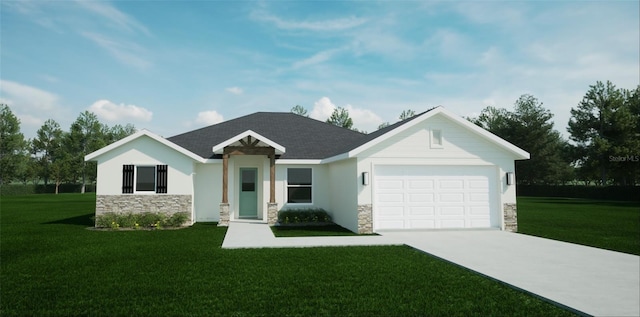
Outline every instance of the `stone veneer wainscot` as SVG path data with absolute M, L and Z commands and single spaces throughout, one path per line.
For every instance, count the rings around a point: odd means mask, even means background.
M 364 204 L 362 205 L 358 205 L 358 234 L 369 234 L 373 233 L 372 204 Z
M 192 200 L 192 195 L 137 195 L 96 195 L 96 216 L 109 212 L 122 213 L 128 212 L 135 213 L 151 212 L 154 213 L 165 213 L 169 215 L 179 212 L 186 212 L 191 216 Z M 192 223 L 190 218 L 189 223 Z
M 518 227 L 517 224 L 517 204 L 513 203 L 504 203 L 503 207 L 504 217 L 504 230 L 507 231 L 513 232 L 517 232 Z

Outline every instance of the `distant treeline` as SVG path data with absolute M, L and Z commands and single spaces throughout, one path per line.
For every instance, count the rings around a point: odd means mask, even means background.
M 517 185 L 516 190 L 518 196 L 547 197 L 585 198 L 586 199 L 608 200 L 627 201 L 635 201 L 640 202 L 640 186 L 594 186 L 572 185 Z

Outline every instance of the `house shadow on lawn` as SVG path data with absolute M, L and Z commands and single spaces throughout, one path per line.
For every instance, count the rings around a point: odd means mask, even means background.
M 94 213 L 90 213 L 84 215 L 53 221 L 42 223 L 45 224 L 59 224 L 74 225 L 86 227 L 93 227 L 94 223 L 93 219 Z

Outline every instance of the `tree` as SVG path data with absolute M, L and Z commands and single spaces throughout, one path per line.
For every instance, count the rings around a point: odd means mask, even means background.
M 518 176 L 518 183 L 525 184 L 542 184 L 563 183 L 569 181 L 572 176 L 572 168 L 569 161 L 562 155 L 563 151 L 568 144 L 561 137 L 558 131 L 554 131 L 552 120 L 553 114 L 547 109 L 533 95 L 522 95 L 515 103 L 513 112 L 500 108 L 488 107 L 483 110 L 478 118 L 470 119 L 476 124 L 529 152 L 531 156 L 530 160 L 516 161 L 516 169 Z
M 377 127 L 377 130 L 383 129 L 391 125 L 390 124 L 389 122 L 385 122 L 381 124 Z
M 9 182 L 17 176 L 16 172 L 18 168 L 25 145 L 24 137 L 22 133 L 20 133 L 20 121 L 12 112 L 8 105 L 4 104 L 0 104 L 0 185 L 4 182 Z
M 308 117 L 308 113 L 307 108 L 306 110 L 303 106 L 297 105 L 291 109 L 291 112 L 305 117 Z
M 103 131 L 104 138 L 103 143 L 106 145 L 115 142 L 128 136 L 135 133 L 136 129 L 134 125 L 128 124 L 124 126 L 118 124 L 110 128 L 103 124 L 104 133 Z
M 106 145 L 103 131 L 104 127 L 99 121 L 96 115 L 88 111 L 81 113 L 74 123 L 72 123 L 69 133 L 66 134 L 64 145 L 66 153 L 70 155 L 69 160 L 70 169 L 69 173 L 77 172 L 81 178 L 82 182 L 81 193 L 85 193 L 86 182 L 87 178 L 91 179 L 95 179 L 96 169 L 96 162 L 85 162 L 84 156 Z
M 402 111 L 402 112 L 399 117 L 399 120 L 402 121 L 410 118 L 416 115 L 414 110 L 409 109 Z
M 328 118 L 326 122 L 337 126 L 349 129 L 351 129 L 353 125 L 353 122 L 349 115 L 348 110 L 342 107 L 337 107 L 332 113 L 330 117 Z
M 568 129 L 572 139 L 576 144 L 575 159 L 581 170 L 581 175 L 598 175 L 598 184 L 605 185 L 611 181 L 621 184 L 631 184 L 635 183 L 637 164 L 634 160 L 638 154 L 638 131 L 637 92 L 618 89 L 610 82 L 603 83 L 599 81 L 591 86 L 577 107 L 571 109 L 571 116 Z
M 33 147 L 36 154 L 40 158 L 38 159 L 39 165 L 39 174 L 43 179 L 46 187 L 51 173 L 50 168 L 53 163 L 57 158 L 56 155 L 61 155 L 61 149 L 63 132 L 58 124 L 55 120 L 49 119 L 38 129 L 36 133 L 37 137 L 33 141 Z

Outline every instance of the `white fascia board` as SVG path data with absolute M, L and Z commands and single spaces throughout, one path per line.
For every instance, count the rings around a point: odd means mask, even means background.
M 323 160 L 317 159 L 277 159 L 275 162 L 276 165 L 318 165 L 323 163 Z
M 466 127 L 473 132 L 504 148 L 515 155 L 517 159 L 530 159 L 530 154 L 524 150 L 496 135 L 457 115 L 443 108 L 438 108 L 442 110 L 438 112 L 441 113 L 449 118 L 454 121 Z
M 439 112 L 439 110 L 443 110 L 443 107 L 440 106 L 423 114 L 419 117 L 412 120 L 372 140 L 346 153 L 348 158 L 354 157 L 366 150 L 406 130 L 421 122 Z M 333 161 L 343 159 L 345 158 L 336 158 L 342 155 L 338 155 Z
M 424 121 L 425 120 L 438 114 L 442 114 L 465 127 L 475 133 L 504 148 L 515 155 L 517 159 L 530 159 L 530 154 L 505 140 L 465 119 L 447 110 L 441 106 L 438 107 L 429 111 L 405 124 L 402 125 L 354 149 L 346 153 L 329 158 L 323 161 L 331 162 L 347 158 L 354 157 L 366 150 Z
M 222 154 L 225 147 L 238 141 L 248 136 L 252 136 L 253 138 L 257 139 L 266 144 L 274 148 L 276 153 L 277 154 L 281 155 L 285 153 L 286 149 L 282 146 L 271 140 L 251 130 L 246 131 L 226 140 L 225 141 L 213 146 L 212 151 L 216 154 Z
M 198 162 L 203 162 L 206 160 L 201 157 L 188 150 L 187 150 L 168 140 L 145 129 L 139 131 L 122 139 L 100 149 L 91 153 L 87 154 L 84 159 L 87 161 L 97 160 L 98 157 L 125 144 L 137 139 L 143 136 L 146 136 L 178 152 Z
M 349 153 L 345 153 L 337 155 L 327 158 L 321 160 L 320 164 L 326 164 L 335 162 L 350 158 Z

